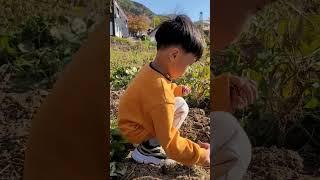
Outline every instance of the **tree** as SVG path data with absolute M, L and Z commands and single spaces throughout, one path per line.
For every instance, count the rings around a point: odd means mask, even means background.
M 153 28 L 154 28 L 161 24 L 161 20 L 159 16 L 154 16 L 153 19 Z
M 129 30 L 130 32 L 135 34 L 139 32 L 142 32 L 147 30 L 149 26 L 148 19 L 146 16 L 139 16 L 129 15 L 128 18 L 128 22 Z

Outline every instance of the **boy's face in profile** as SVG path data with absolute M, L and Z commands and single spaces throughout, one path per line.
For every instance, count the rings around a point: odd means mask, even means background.
M 173 19 L 168 20 L 163 22 L 159 27 L 155 35 L 155 37 L 157 44 L 157 58 L 161 67 L 164 71 L 164 73 L 168 74 L 172 80 L 174 80 L 182 76 L 189 66 L 194 63 L 197 59 L 201 58 L 204 48 L 203 40 L 201 34 L 199 30 L 193 23 L 190 18 L 184 15 L 179 15 Z
M 182 76 L 190 65 L 192 65 L 196 60 L 196 56 L 191 53 L 186 53 L 182 48 L 178 47 L 170 47 L 172 48 L 168 48 L 169 61 L 168 64 L 168 72 L 171 77 L 173 80 L 178 78 Z

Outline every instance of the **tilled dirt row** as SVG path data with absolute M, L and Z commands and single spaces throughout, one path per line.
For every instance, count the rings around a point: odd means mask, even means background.
M 36 90 L 23 93 L 10 93 L 0 92 L 0 175 L 1 179 L 22 179 L 23 165 L 27 139 L 31 125 L 31 120 L 34 115 L 49 92 L 45 90 Z M 274 147 L 268 148 L 263 147 L 259 148 L 253 148 L 253 154 L 251 163 L 247 174 L 245 180 L 259 180 L 268 179 L 272 180 L 293 179 L 309 179 L 311 180 L 320 179 L 320 170 L 315 170 L 313 174 L 309 175 L 305 174 L 305 168 L 303 158 L 297 152 L 285 149 L 279 149 Z M 138 164 L 134 162 L 130 158 L 125 161 L 125 164 L 128 168 L 125 177 L 131 179 L 209 179 L 209 170 L 196 166 L 190 167 L 179 165 L 162 167 Z M 209 119 L 202 109 L 195 109 L 191 108 L 187 119 L 181 128 L 181 135 L 196 141 L 200 140 L 204 142 L 208 142 L 210 134 L 209 123 Z M 111 112 L 116 114 L 117 108 L 118 98 L 123 91 L 111 92 Z M 320 159 L 319 154 L 311 153 L 312 157 Z
M 48 91 L 42 90 L 37 90 L 35 91 L 31 91 L 24 93 L 19 94 L 15 93 L 6 93 L 0 92 L 0 175 L 1 179 L 22 179 L 24 160 L 24 151 L 25 153 L 27 139 L 31 125 L 31 120 L 33 116 L 37 110 L 40 106 L 44 98 L 48 95 Z
M 282 148 L 270 147 L 271 148 L 259 147 L 254 147 L 252 153 L 252 160 L 250 164 L 249 169 L 245 178 L 245 180 L 313 180 L 320 179 L 320 171 L 315 171 L 310 175 L 310 171 L 306 171 L 304 164 L 305 164 L 304 159 L 300 155 L 300 154 L 295 151 L 290 150 Z

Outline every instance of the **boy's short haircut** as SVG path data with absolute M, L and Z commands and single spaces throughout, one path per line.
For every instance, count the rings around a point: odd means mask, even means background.
M 161 24 L 158 29 L 156 33 L 155 37 L 157 44 L 157 49 L 165 48 L 172 45 L 180 45 L 187 53 L 191 53 L 195 55 L 197 59 L 200 59 L 203 53 L 204 46 L 203 45 L 203 41 L 200 33 L 196 26 L 194 25 L 188 16 L 184 15 L 179 15 L 174 18 L 166 21 Z

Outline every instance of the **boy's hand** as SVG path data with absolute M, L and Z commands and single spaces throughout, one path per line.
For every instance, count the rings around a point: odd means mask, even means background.
M 238 77 L 236 76 L 232 76 L 230 79 L 231 88 L 230 92 L 231 96 L 231 103 L 233 110 L 237 109 L 241 109 L 253 103 L 257 98 L 257 83 L 252 80 L 247 79 Z
M 210 166 L 210 144 L 206 143 L 198 142 L 198 143 L 200 147 L 205 149 L 206 151 L 205 150 L 206 154 L 206 159 L 203 165 L 203 166 L 208 167 Z
M 200 147 L 206 149 L 210 149 L 210 144 L 208 143 L 204 143 L 200 141 L 198 143 Z
M 191 88 L 187 86 L 182 86 L 182 95 L 185 96 L 186 96 L 191 93 Z

